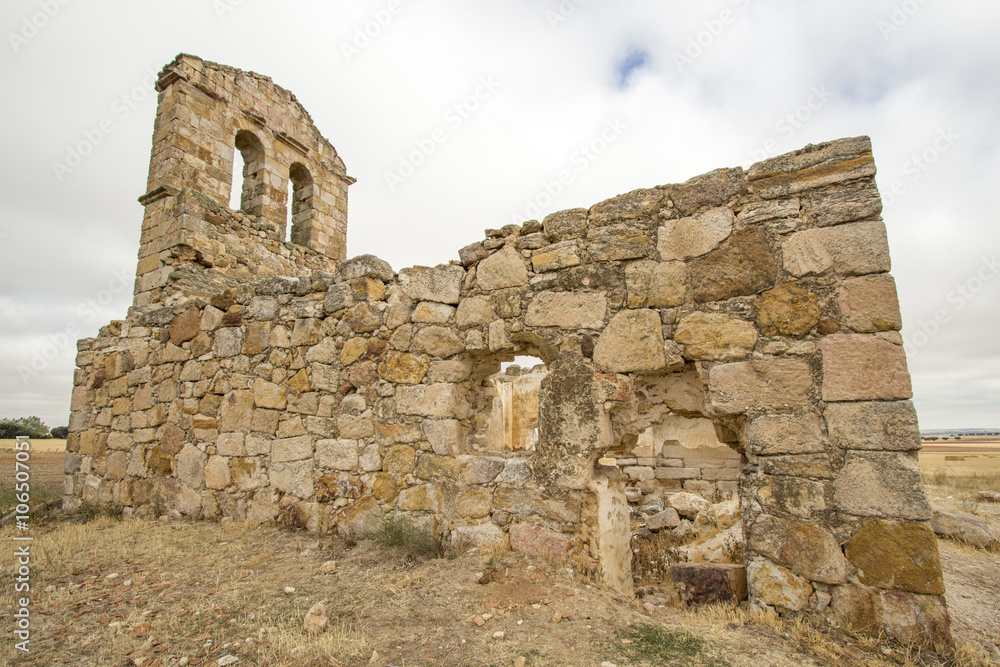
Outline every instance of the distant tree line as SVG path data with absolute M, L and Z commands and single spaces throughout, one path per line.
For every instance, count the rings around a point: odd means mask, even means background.
M 26 436 L 33 439 L 47 439 L 51 438 L 66 439 L 68 432 L 68 427 L 60 426 L 51 429 L 36 416 L 16 418 L 0 418 L 0 439 L 13 439 L 20 436 Z

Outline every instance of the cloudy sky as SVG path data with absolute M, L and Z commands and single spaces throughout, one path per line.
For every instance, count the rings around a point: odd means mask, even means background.
M 36 414 L 51 426 L 67 424 L 76 338 L 93 335 L 107 320 L 123 318 L 130 303 L 142 211 L 135 198 L 144 192 L 155 108 L 154 75 L 180 51 L 267 75 L 296 94 L 358 181 L 351 189 L 348 254 L 376 253 L 396 267 L 431 265 L 457 258 L 457 248 L 482 238 L 482 230 L 596 202 L 636 188 L 684 180 L 717 167 L 741 165 L 825 140 L 867 134 L 873 142 L 919 415 L 923 428 L 1000 427 L 999 278 L 1000 228 L 993 195 L 1000 180 L 1000 41 L 1000 4 L 965 0 L 841 0 L 837 2 L 628 0 L 405 0 L 286 2 L 259 0 L 176 0 L 166 3 L 95 0 L 6 0 L 0 9 L 3 161 L 0 171 L 0 417 Z M 565 171 L 567 186 L 552 184 Z M 438 128 L 444 140 L 429 140 Z

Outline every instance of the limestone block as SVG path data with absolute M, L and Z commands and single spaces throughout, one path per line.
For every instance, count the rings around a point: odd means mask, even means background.
M 398 387 L 395 394 L 396 411 L 401 414 L 416 415 L 439 419 L 464 418 L 467 407 L 463 401 L 460 388 L 456 385 L 440 383 L 439 384 L 406 386 Z
M 848 451 L 841 471 L 834 483 L 834 498 L 838 508 L 842 511 L 860 516 L 870 516 L 925 521 L 931 518 L 931 510 L 924 493 L 916 457 L 906 453 L 886 452 Z
M 825 401 L 885 400 L 912 398 L 912 391 L 903 348 L 874 336 L 858 334 L 835 334 L 824 338 L 821 344 L 823 360 L 823 381 L 822 396 Z
M 848 559 L 859 571 L 859 579 L 862 584 L 879 588 L 899 590 L 928 595 L 943 595 L 945 590 L 936 538 L 930 526 L 926 523 L 891 521 L 871 518 L 866 520 L 848 543 L 845 551 Z
M 262 483 L 261 474 L 261 463 L 259 458 L 251 457 L 253 458 L 236 458 L 232 460 L 230 465 L 232 481 L 240 491 L 248 491 L 256 489 L 260 487 Z
M 668 495 L 666 501 L 670 507 L 677 511 L 680 516 L 686 519 L 694 519 L 698 513 L 710 507 L 712 503 L 699 496 L 685 492 L 681 492 Z
M 335 362 L 341 355 L 342 350 L 338 349 L 334 339 L 330 338 L 325 338 L 316 345 L 310 348 L 306 353 L 305 358 L 307 363 L 317 363 L 330 364 Z M 351 340 L 358 341 L 364 341 L 365 340 L 356 338 Z
M 521 489 L 499 486 L 494 493 L 493 507 L 495 511 L 502 511 L 523 520 L 539 518 L 552 522 L 572 524 L 580 521 L 580 507 L 578 502 L 546 498 L 534 493 Z
M 337 425 L 341 438 L 358 440 L 373 436 L 375 432 L 371 411 L 369 410 L 359 415 L 343 414 L 337 418 Z
M 460 479 L 463 484 L 472 485 L 491 484 L 504 469 L 505 461 L 503 458 L 475 456 L 461 458 L 463 468 Z
M 882 203 L 874 179 L 864 179 L 856 182 L 822 190 L 817 190 L 804 194 L 802 198 L 802 207 L 805 217 L 815 222 L 816 226 L 823 227 L 875 217 L 882 212 Z
M 553 558 L 557 563 L 566 556 L 572 547 L 572 540 L 567 536 L 537 525 L 526 523 L 516 523 L 510 527 L 509 533 L 511 549 L 530 555 Z
M 496 480 L 498 482 L 515 486 L 520 485 L 527 481 L 531 475 L 531 471 L 526 459 L 513 458 L 506 460 L 504 468 Z
M 474 368 L 474 363 L 471 358 L 465 357 L 463 358 L 444 360 L 437 360 L 430 362 L 429 368 L 426 376 L 429 383 L 444 383 L 463 382 L 469 379 Z
M 344 345 L 340 352 L 339 357 L 342 365 L 346 367 L 358 360 L 367 352 L 368 338 L 356 337 L 348 340 Z
M 417 352 L 421 352 L 434 357 L 447 358 L 464 351 L 465 347 L 464 341 L 453 329 L 439 326 L 427 326 L 419 330 L 412 341 L 412 349 Z
M 175 317 L 168 327 L 168 331 L 171 343 L 175 345 L 179 346 L 183 343 L 192 339 L 201 331 L 201 312 L 197 307 L 192 307 L 187 309 Z
M 751 423 L 748 433 L 748 448 L 750 453 L 759 455 L 800 454 L 820 453 L 826 451 L 827 437 L 822 433 L 820 417 L 812 413 L 793 415 L 767 415 L 756 418 Z
M 337 277 L 342 281 L 350 281 L 358 278 L 369 277 L 386 283 L 391 282 L 395 275 L 389 263 L 373 255 L 368 254 L 357 256 L 339 263 L 337 270 Z
M 392 502 L 398 494 L 398 486 L 390 473 L 380 472 L 375 475 L 372 485 L 372 492 L 377 499 L 383 502 Z
M 357 470 L 359 466 L 359 444 L 357 440 L 347 439 L 324 439 L 316 442 L 316 451 L 315 458 L 318 466 L 338 470 L 350 471 Z
M 379 375 L 388 382 L 403 384 L 419 384 L 423 379 L 430 365 L 429 361 L 424 355 L 410 354 L 393 350 L 388 352 L 385 358 L 378 366 Z
M 222 456 L 213 456 L 208 459 L 204 472 L 206 488 L 211 489 L 224 489 L 230 485 L 231 481 L 229 462 L 227 458 Z
M 695 300 L 700 303 L 724 300 L 739 296 L 753 295 L 774 285 L 778 276 L 776 262 L 771 252 L 764 230 L 753 227 L 733 233 L 720 247 L 706 255 L 691 261 L 689 265 L 691 284 Z
M 492 499 L 492 494 L 487 488 L 479 487 L 480 488 L 467 489 L 460 492 L 456 497 L 455 504 L 456 510 L 460 516 L 468 518 L 481 518 L 489 515 L 491 511 Z
M 509 336 L 505 322 L 502 320 L 498 320 L 491 323 L 488 328 L 488 345 L 491 352 L 513 349 L 514 345 Z M 475 332 L 469 332 L 470 336 Z
M 487 325 L 496 319 L 496 315 L 490 299 L 485 296 L 472 296 L 462 299 L 458 306 L 456 316 L 456 323 L 459 328 L 463 330 L 473 327 L 483 326 Z
M 374 472 L 382 469 L 382 461 L 380 452 L 377 444 L 372 443 L 364 447 L 359 454 L 359 469 L 364 472 Z
M 786 336 L 801 337 L 808 333 L 819 323 L 820 313 L 817 303 L 818 299 L 815 294 L 793 283 L 788 283 L 762 293 L 754 303 L 756 321 L 763 335 L 768 336 Z
M 694 312 L 686 316 L 678 323 L 674 337 L 675 342 L 685 345 L 685 357 L 696 360 L 733 360 L 745 358 L 753 349 L 757 340 L 757 331 L 750 323 L 719 313 Z
M 768 560 L 759 558 L 754 558 L 747 567 L 747 578 L 751 596 L 769 605 L 793 611 L 800 611 L 806 608 L 813 589 L 809 582 L 786 568 L 775 564 Z
M 680 523 L 680 518 L 678 512 L 673 508 L 668 508 L 646 518 L 646 525 L 649 530 L 660 530 L 664 528 L 676 528 Z
M 431 484 L 425 484 L 404 489 L 400 491 L 396 499 L 396 505 L 399 509 L 409 511 L 421 511 L 438 512 L 442 511 L 444 502 L 441 490 Z
M 846 280 L 841 286 L 838 295 L 838 302 L 845 326 L 858 332 L 895 331 L 900 329 L 902 325 L 895 280 L 889 274 L 880 274 Z
M 548 272 L 579 265 L 581 260 L 577 241 L 563 241 L 536 251 L 532 255 L 532 268 L 537 273 Z
M 599 226 L 628 220 L 645 219 L 657 215 L 663 203 L 663 190 L 656 188 L 638 189 L 606 200 L 592 206 L 589 211 L 589 221 L 592 226 Z
M 800 210 L 800 197 L 792 197 L 788 199 L 754 202 L 749 203 L 737 215 L 738 220 L 746 225 L 750 225 L 782 218 L 797 218 Z
M 932 523 L 934 532 L 941 536 L 957 540 L 984 549 L 991 549 L 1000 547 L 1000 534 L 980 519 L 961 511 L 936 508 L 933 510 Z
M 175 463 L 176 476 L 178 480 L 196 490 L 203 488 L 205 479 L 204 472 L 207 457 L 204 453 L 192 444 L 186 444 L 176 458 Z
M 349 283 L 345 282 L 330 287 L 324 296 L 323 307 L 324 312 L 329 315 L 339 312 L 351 306 L 354 300 L 355 295 Z
M 793 235 L 783 244 L 784 267 L 791 274 L 797 277 L 812 275 L 863 275 L 888 272 L 890 268 L 889 251 L 885 226 L 881 221 L 852 223 L 833 227 L 806 230 Z
M 366 538 L 374 535 L 381 525 L 385 517 L 374 497 L 366 497 L 358 500 L 341 511 L 337 517 L 337 532 L 345 539 L 352 539 L 357 540 Z
M 950 628 L 950 621 L 944 597 L 921 595 L 900 591 L 880 591 L 876 589 L 862 589 L 851 586 L 837 586 L 833 591 L 830 615 L 836 625 L 873 637 L 884 637 L 906 644 L 911 644 L 936 651 L 945 651 L 954 646 Z
M 451 542 L 453 549 L 464 550 L 475 547 L 484 552 L 504 551 L 508 548 L 507 535 L 502 529 L 491 523 L 480 525 L 454 527 L 451 532 Z
M 425 436 L 435 453 L 442 456 L 458 454 L 464 439 L 464 432 L 460 421 L 451 419 L 443 420 L 425 420 L 422 426 Z
M 243 339 L 243 344 L 242 353 L 249 355 L 259 354 L 264 351 L 269 347 L 269 342 L 271 325 L 270 322 L 251 322 L 246 325 L 246 333 Z
M 253 387 L 253 392 L 254 402 L 257 407 L 263 408 L 283 410 L 287 405 L 287 391 L 286 387 L 266 381 L 261 378 L 256 378 Z
M 312 458 L 313 454 L 313 437 L 309 435 L 296 436 L 296 437 L 277 439 L 273 440 L 271 444 L 271 460 L 277 462 L 302 460 Z
M 759 554 L 809 580 L 832 584 L 843 583 L 846 579 L 849 566 L 837 541 L 831 533 L 816 523 L 792 520 L 765 514 L 761 514 L 749 529 L 750 549 Z
M 606 371 L 623 373 L 660 370 L 666 367 L 664 352 L 663 334 L 659 316 L 656 311 L 644 309 L 622 311 L 613 317 L 598 339 L 594 352 L 594 361 Z
M 714 366 L 709 373 L 709 395 L 714 408 L 724 414 L 739 414 L 751 409 L 773 409 L 808 405 L 810 401 L 809 393 L 813 386 L 813 382 L 808 364 L 802 361 L 790 359 L 765 359 L 746 362 L 727 363 Z
M 681 262 L 662 262 L 640 261 L 629 264 L 626 268 L 626 282 L 628 298 L 627 304 L 628 308 L 660 308 L 677 306 L 685 301 L 688 283 L 686 265 Z
M 313 460 L 309 460 L 280 463 L 272 463 L 268 472 L 270 483 L 274 488 L 302 499 L 307 499 L 313 495 Z
M 695 216 L 666 221 L 658 232 L 657 248 L 663 261 L 686 260 L 706 254 L 717 247 L 731 235 L 736 218 L 728 207 L 720 207 L 707 210 Z
M 476 242 L 460 249 L 459 254 L 460 260 L 463 266 L 468 267 L 489 256 L 489 252 L 485 247 L 482 242 Z
M 920 434 L 915 409 L 911 401 L 828 403 L 824 413 L 832 442 L 837 446 L 844 449 L 867 450 L 912 451 L 921 447 Z
M 379 311 L 366 302 L 361 302 L 352 306 L 344 316 L 343 321 L 351 330 L 357 333 L 370 333 L 376 331 L 382 323 L 381 315 Z
M 741 167 L 717 169 L 702 175 L 694 177 L 682 184 L 673 187 L 671 198 L 676 207 L 684 214 L 689 214 L 699 209 L 707 207 L 724 205 L 747 191 L 746 175 Z
M 747 598 L 747 575 L 746 566 L 739 564 L 684 563 L 670 566 L 670 576 L 683 602 L 691 606 L 721 603 L 736 604 Z
M 434 268 L 416 266 L 400 272 L 400 281 L 404 286 L 409 297 L 415 301 L 431 301 L 455 305 L 459 303 L 459 298 L 463 281 L 465 276 L 465 271 L 461 266 L 447 265 L 440 265 Z
M 543 292 L 534 297 L 528 307 L 525 324 L 529 326 L 547 327 L 552 326 L 567 329 L 599 329 L 603 327 L 607 311 L 607 300 L 605 295 L 601 293 Z
M 794 152 L 765 160 L 752 165 L 746 174 L 752 189 L 764 199 L 783 197 L 841 182 L 874 176 L 876 171 L 869 137 L 857 137 L 812 145 Z
M 420 456 L 414 472 L 415 476 L 424 480 L 442 480 L 450 482 L 458 478 L 461 467 L 457 460 L 450 456 L 441 456 L 423 451 Z
M 505 246 L 504 249 L 492 255 L 479 263 L 476 275 L 477 283 L 480 289 L 487 291 L 524 285 L 528 282 L 528 272 L 523 259 L 518 251 L 512 246 Z
M 653 247 L 653 242 L 645 229 L 627 224 L 613 224 L 608 226 L 594 227 L 588 230 L 587 254 L 593 262 L 616 261 L 646 257 L 651 254 Z
M 388 473 L 403 475 L 413 472 L 416 461 L 416 452 L 413 447 L 406 445 L 396 445 L 389 448 L 383 456 L 382 465 L 383 470 Z
M 242 333 L 240 327 L 225 327 L 216 331 L 214 341 L 213 349 L 217 358 L 226 358 L 236 356 L 241 353 L 242 345 Z
M 542 221 L 544 232 L 553 243 L 571 239 L 580 238 L 586 235 L 588 213 L 586 209 L 579 208 L 556 212 L 545 217 Z

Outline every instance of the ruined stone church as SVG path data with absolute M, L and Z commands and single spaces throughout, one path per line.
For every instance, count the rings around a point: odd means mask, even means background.
M 750 602 L 786 613 L 822 614 L 844 627 L 941 648 L 951 642 L 938 550 L 917 465 L 919 439 L 870 141 L 865 136 L 819 144 L 742 168 L 719 169 L 679 184 L 642 188 L 593 205 L 493 230 L 447 265 L 395 269 L 372 255 L 346 259 L 348 176 L 344 163 L 292 94 L 259 75 L 180 54 L 161 74 L 132 308 L 79 345 L 65 476 L 66 504 L 110 504 L 138 514 L 174 510 L 193 518 L 280 522 L 318 532 L 363 536 L 389 516 L 404 515 L 452 545 L 505 549 L 569 560 L 625 593 L 632 589 L 630 505 L 684 491 L 707 498 L 738 497 L 745 547 Z M 243 163 L 240 210 L 229 209 L 237 151 Z M 518 356 L 535 357 L 535 368 L 501 367 Z

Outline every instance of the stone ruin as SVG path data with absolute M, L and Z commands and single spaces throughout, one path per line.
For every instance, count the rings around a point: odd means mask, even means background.
M 99 503 L 139 514 L 175 510 L 194 519 L 239 518 L 359 537 L 393 515 L 403 515 L 458 547 L 507 548 L 571 561 L 626 594 L 632 590 L 629 505 L 684 490 L 707 497 L 737 494 L 742 517 L 750 601 L 783 613 L 818 613 L 845 627 L 939 648 L 951 643 L 939 555 L 917 464 L 920 439 L 901 336 L 901 323 L 869 138 L 859 137 L 815 145 L 742 168 L 720 169 L 679 184 L 640 189 L 597 204 L 493 230 L 446 265 L 395 270 L 374 255 L 345 259 L 348 177 L 343 162 L 292 94 L 260 75 L 181 55 L 159 73 L 159 94 L 133 304 L 127 316 L 79 343 L 65 471 L 65 504 Z M 241 210 L 228 209 L 236 149 L 244 159 Z M 517 356 L 535 357 L 535 369 L 501 368 Z

